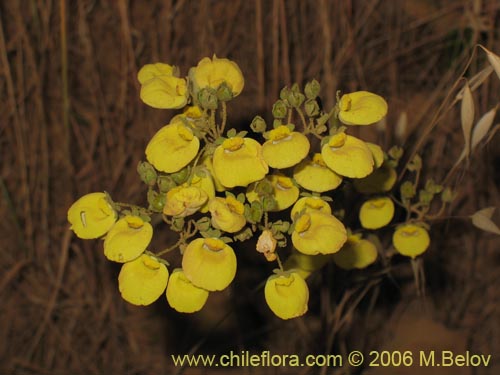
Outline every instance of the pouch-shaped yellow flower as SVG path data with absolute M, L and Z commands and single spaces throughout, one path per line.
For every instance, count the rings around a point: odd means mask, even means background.
M 366 176 L 373 171 L 374 160 L 371 152 L 367 145 L 363 141 L 359 139 L 341 132 L 331 137 L 328 143 L 323 146 L 321 154 L 326 165 L 336 173 L 342 176 L 354 178 L 361 178 Z
M 292 132 L 286 125 L 282 125 L 268 132 L 269 139 L 263 144 L 262 149 L 263 158 L 270 167 L 281 169 L 291 167 L 297 164 L 307 156 L 310 148 L 310 144 L 308 138 L 300 132 Z
M 235 233 L 242 229 L 246 223 L 246 220 L 244 214 L 244 205 L 233 197 L 229 196 L 225 198 L 216 197 L 211 199 L 208 204 L 208 209 L 211 214 L 211 222 L 213 227 L 229 233 Z
M 425 252 L 429 246 L 430 242 L 430 238 L 426 229 L 421 226 L 413 224 L 404 224 L 395 231 L 393 235 L 392 241 L 395 248 L 400 254 L 414 258 L 419 255 Z
M 201 163 L 207 168 L 210 173 L 211 177 L 212 177 L 215 189 L 217 192 L 221 192 L 225 191 L 225 188 L 220 182 L 216 175 L 213 167 L 212 158 L 211 156 L 204 156 L 202 159 Z
M 168 173 L 175 173 L 183 168 L 192 161 L 197 154 L 199 149 L 200 143 L 198 138 L 194 136 L 193 132 L 180 121 L 176 121 L 169 124 L 160 129 L 153 137 L 148 144 L 145 151 L 148 162 L 152 164 L 157 170 Z
M 307 284 L 301 276 L 296 272 L 286 272 L 279 275 L 273 275 L 268 278 L 266 282 L 264 292 L 266 302 L 273 313 L 280 318 L 285 320 L 301 316 L 306 313 L 308 309 L 309 291 Z
M 185 249 L 182 260 L 182 268 L 187 278 L 196 286 L 211 291 L 223 290 L 231 283 L 235 276 L 237 265 L 236 257 L 232 248 L 219 239 L 213 238 L 198 238 L 189 243 Z
M 388 108 L 387 103 L 383 98 L 375 94 L 365 91 L 359 91 L 343 95 L 340 100 L 339 105 L 340 110 L 338 116 L 341 122 L 347 125 L 369 125 L 379 121 L 386 116 Z
M 222 185 L 228 188 L 239 186 L 245 187 L 251 183 L 262 179 L 268 172 L 268 166 L 262 157 L 261 145 L 256 141 L 250 138 L 234 137 L 225 140 L 221 145 L 216 148 L 212 159 L 215 175 Z
M 107 234 L 104 241 L 104 254 L 109 260 L 122 263 L 128 262 L 136 258 L 144 252 L 152 239 L 153 231 L 151 224 L 142 220 L 139 216 L 128 215 L 116 221 L 116 223 Z
M 290 178 L 282 175 L 269 175 L 264 178 L 270 182 L 273 189 L 272 194 L 276 202 L 276 207 L 271 211 L 280 211 L 286 209 L 295 203 L 298 198 L 300 193 L 299 189 L 295 186 Z M 256 191 L 258 182 L 248 187 L 246 194 L 247 200 L 250 202 L 261 199 Z
M 163 213 L 168 216 L 183 217 L 188 216 L 199 210 L 208 200 L 208 195 L 204 190 L 196 186 L 190 186 L 183 184 L 185 185 L 178 186 L 172 189 L 167 192 L 165 205 L 163 209 Z
M 291 219 L 294 220 L 296 216 L 300 214 L 304 210 L 305 213 L 316 210 L 328 215 L 331 214 L 331 208 L 329 204 L 321 198 L 317 197 L 302 197 L 296 202 L 291 211 Z
M 212 59 L 206 57 L 201 60 L 196 67 L 191 68 L 189 72 L 189 77 L 193 85 L 193 89 L 195 93 L 204 88 L 212 88 L 216 89 L 224 82 L 230 87 L 233 97 L 235 97 L 240 94 L 244 86 L 244 80 L 243 75 L 238 65 L 234 62 L 225 58 L 218 58 L 214 55 Z
M 67 219 L 71 225 L 70 229 L 81 239 L 92 239 L 100 237 L 107 233 L 115 223 L 118 216 L 106 198 L 106 193 L 97 192 L 84 195 L 74 202 L 68 210 Z
M 373 143 L 367 142 L 365 142 L 371 153 L 374 161 L 374 167 L 377 168 L 381 167 L 384 161 L 384 153 L 382 149 L 379 145 Z
M 325 254 L 310 255 L 304 254 L 294 250 L 284 263 L 284 270 L 292 270 L 300 275 L 304 279 L 310 276 L 314 271 L 318 270 L 324 266 L 331 258 L 333 254 L 323 255 Z
M 360 221 L 363 228 L 370 229 L 378 229 L 383 227 L 387 225 L 393 218 L 395 209 L 393 201 L 388 197 L 380 197 L 378 198 L 374 198 L 364 202 L 360 209 L 359 216 Z
M 201 166 L 197 166 L 193 176 L 189 185 L 190 186 L 197 187 L 204 191 L 207 195 L 207 202 L 200 208 L 200 212 L 204 213 L 208 212 L 208 201 L 214 197 L 215 197 L 215 187 L 213 179 L 207 167 Z
M 353 185 L 358 192 L 366 194 L 371 194 L 382 193 L 390 191 L 394 185 L 397 179 L 397 174 L 394 168 L 390 166 L 386 163 L 383 163 L 381 167 L 375 170 L 371 174 L 361 179 L 356 179 L 353 181 Z
M 312 160 L 308 159 L 304 160 L 294 168 L 293 176 L 296 182 L 305 189 L 320 193 L 332 190 L 338 187 L 342 181 L 342 177 L 337 174 L 327 167 L 323 160 L 322 155 L 318 153 L 314 155 Z
M 348 270 L 355 269 L 363 269 L 374 263 L 378 255 L 377 249 L 373 243 L 365 239 L 361 239 L 360 236 L 353 235 L 348 238 L 346 242 L 339 252 L 333 254 L 333 260 L 340 268 Z
M 167 64 L 159 63 L 147 64 L 142 67 L 138 73 L 138 79 L 141 85 L 140 96 L 141 100 L 146 104 L 154 108 L 163 109 L 170 109 L 181 108 L 186 105 L 189 92 L 188 93 L 186 80 L 178 77 L 176 68 Z
M 167 285 L 169 273 L 165 265 L 150 255 L 144 254 L 134 260 L 123 265 L 118 277 L 119 289 L 123 299 L 132 304 L 137 305 L 149 305 L 158 299 L 164 292 Z
M 302 253 L 311 255 L 322 254 L 331 254 L 340 250 L 347 238 L 346 230 L 343 224 L 336 218 L 332 215 L 324 214 L 317 210 L 312 210 L 302 214 L 295 222 L 295 227 L 292 236 L 292 242 L 295 248 Z
M 209 294 L 207 290 L 194 286 L 187 278 L 182 270 L 183 269 L 175 269 L 170 276 L 166 291 L 166 297 L 170 306 L 177 311 L 183 313 L 193 313 L 202 309 L 206 302 Z

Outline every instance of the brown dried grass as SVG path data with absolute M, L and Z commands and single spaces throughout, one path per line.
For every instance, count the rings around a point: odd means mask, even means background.
M 333 104 L 336 90 L 368 89 L 384 95 L 391 104 L 386 130 L 362 129 L 363 136 L 389 146 L 396 142 L 394 127 L 401 112 L 407 112 L 409 126 L 401 141 L 409 148 L 417 143 L 440 104 L 460 74 L 476 42 L 499 53 L 500 8 L 497 1 L 404 1 L 246 1 L 66 1 L 8 0 L 0 3 L 0 187 L 1 241 L 0 262 L 0 374 L 153 374 L 173 369 L 169 353 L 241 350 L 249 347 L 288 353 L 321 353 L 374 346 L 389 328 L 386 322 L 395 300 L 413 298 L 412 276 L 406 263 L 393 271 L 404 292 L 394 298 L 382 298 L 388 285 L 377 284 L 331 293 L 327 286 L 335 279 L 329 267 L 314 280 L 317 288 L 313 300 L 317 313 L 291 323 L 268 320 L 260 297 L 250 294 L 250 301 L 241 301 L 229 292 L 212 298 L 204 312 L 195 317 L 178 317 L 162 302 L 147 308 L 133 308 L 121 300 L 116 285 L 117 268 L 102 257 L 100 241 L 80 241 L 69 233 L 65 211 L 76 197 L 91 191 L 109 190 L 117 201 L 144 202 L 144 191 L 134 171 L 149 138 L 171 115 L 145 107 L 138 99 L 137 69 L 145 63 L 162 60 L 179 66 L 183 72 L 206 55 L 228 56 L 238 62 L 247 78 L 244 93 L 236 100 L 229 114 L 232 123 L 243 128 L 256 113 L 270 107 L 283 85 L 315 78 L 323 83 L 322 94 L 326 105 Z M 428 300 L 437 302 L 433 310 L 441 321 L 465 331 L 470 348 L 488 353 L 498 352 L 500 335 L 496 324 L 499 316 L 498 239 L 472 228 L 468 222 L 458 220 L 435 225 L 432 251 L 426 256 Z M 467 215 L 484 206 L 499 206 L 498 135 L 472 158 L 471 167 L 456 174 L 453 184 L 461 189 L 452 211 L 454 215 Z M 456 110 L 445 116 L 418 150 L 424 156 L 426 168 L 439 180 L 443 178 L 460 153 L 463 142 Z M 475 105 L 482 114 L 498 102 L 499 82 L 493 76 L 479 90 Z M 215 325 L 237 300 L 240 307 L 221 326 Z M 469 69 L 470 76 L 484 67 L 485 57 L 477 57 Z M 287 373 L 282 369 L 245 369 L 247 373 Z M 344 373 L 343 369 L 323 369 L 322 373 Z M 365 302 L 361 313 L 355 309 L 362 297 Z M 495 373 L 490 369 L 479 369 L 478 374 Z M 313 368 L 298 373 L 315 373 Z

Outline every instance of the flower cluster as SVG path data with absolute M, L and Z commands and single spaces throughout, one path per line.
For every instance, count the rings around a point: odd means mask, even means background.
M 107 193 L 96 192 L 82 196 L 68 209 L 68 219 L 75 234 L 82 239 L 104 238 L 104 254 L 110 261 L 122 263 L 118 284 L 122 297 L 131 304 L 148 306 L 164 294 L 171 307 L 180 312 L 191 313 L 202 309 L 210 294 L 228 288 L 237 274 L 238 243 L 257 237 L 256 255 L 263 255 L 263 262 L 276 262 L 277 267 L 264 284 L 264 297 L 271 311 L 283 320 L 302 316 L 308 309 L 309 289 L 305 279 L 329 261 L 344 269 L 362 269 L 374 264 L 382 250 L 375 239 L 379 231 L 388 228 L 393 234 L 393 248 L 402 255 L 414 258 L 426 251 L 430 242 L 426 219 L 433 196 L 442 192 L 444 205 L 451 193 L 430 181 L 420 192 L 418 201 L 414 203 L 420 166 L 416 157 L 411 166 L 417 173 L 416 181 L 401 184 L 400 193 L 394 192 L 397 176 L 396 169 L 403 150 L 395 146 L 386 152 L 378 145 L 364 141 L 351 134 L 350 127 L 374 124 L 386 117 L 387 103 L 382 97 L 366 91 L 338 94 L 336 105 L 328 111 L 322 110 L 319 99 L 320 85 L 314 80 L 306 84 L 302 92 L 297 84 L 284 88 L 272 109 L 273 123 L 269 124 L 259 115 L 243 131 L 228 129 L 227 104 L 242 92 L 244 80 L 241 70 L 234 61 L 215 57 L 202 59 L 184 78 L 176 67 L 161 63 L 145 65 L 139 72 L 140 97 L 145 104 L 158 109 L 184 109 L 155 133 L 145 148 L 146 161 L 138 164 L 138 174 L 147 187 L 147 207 L 114 202 Z M 150 249 L 153 232 L 151 217 L 160 216 L 178 238 L 173 246 L 159 251 Z M 397 209 L 407 212 L 406 219 L 397 225 L 394 219 Z M 345 201 L 347 189 L 356 195 L 354 201 Z

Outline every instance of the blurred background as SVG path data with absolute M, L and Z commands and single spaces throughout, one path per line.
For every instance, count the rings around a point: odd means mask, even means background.
M 500 370 L 500 281 L 499 238 L 474 228 L 466 217 L 481 208 L 499 205 L 499 134 L 493 135 L 448 182 L 459 193 L 447 215 L 454 218 L 432 222 L 430 250 L 423 256 L 426 295 L 418 297 L 410 261 L 400 258 L 389 275 L 340 273 L 329 265 L 310 278 L 310 312 L 302 318 L 282 322 L 272 315 L 265 304 L 262 289 L 254 291 L 270 272 L 270 265 L 240 249 L 238 278 L 229 290 L 212 294 L 202 313 L 188 316 L 175 313 L 162 298 L 152 306 L 139 308 L 122 301 L 116 284 L 119 267 L 103 258 L 101 240 L 81 241 L 69 232 L 65 214 L 73 201 L 87 192 L 107 190 L 116 201 L 146 204 L 146 189 L 135 171 L 150 137 L 176 113 L 149 108 L 140 101 L 136 74 L 143 64 L 160 61 L 179 66 L 183 75 L 204 56 L 228 57 L 238 63 L 246 79 L 244 92 L 229 107 L 230 127 L 246 128 L 255 114 L 270 119 L 270 109 L 283 86 L 318 79 L 322 85 L 321 95 L 326 108 L 334 104 L 336 91 L 370 90 L 386 98 L 390 107 L 385 126 L 355 129 L 354 134 L 382 145 L 387 150 L 393 143 L 423 155 L 425 172 L 442 182 L 463 148 L 459 107 L 443 113 L 431 132 L 429 124 L 448 95 L 456 95 L 457 81 L 464 73 L 468 78 L 488 67 L 485 53 L 473 46 L 479 43 L 499 55 L 500 3 L 496 0 L 382 0 L 301 1 L 297 0 L 150 0 L 5 0 L 0 3 L 0 369 L 0 374 L 222 374 L 329 374 L 370 373 L 362 368 L 241 368 L 236 370 L 174 368 L 170 353 L 225 353 L 244 350 L 305 355 L 388 349 L 469 351 L 494 355 L 489 368 L 426 369 L 425 373 L 498 374 Z M 500 80 L 493 74 L 474 92 L 476 119 L 500 102 Z M 156 244 L 173 240 L 165 227 L 155 227 Z M 384 374 L 422 373 L 422 369 L 384 369 Z

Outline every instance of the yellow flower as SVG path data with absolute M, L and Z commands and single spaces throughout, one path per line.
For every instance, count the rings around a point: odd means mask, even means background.
M 212 158 L 211 156 L 204 156 L 202 159 L 201 163 L 207 168 L 210 173 L 211 177 L 212 177 L 215 189 L 217 192 L 221 192 L 225 191 L 225 188 L 220 182 L 216 175 L 213 167 Z
M 390 166 L 386 163 L 383 163 L 381 167 L 375 170 L 367 176 L 361 179 L 356 179 L 353 181 L 353 185 L 357 191 L 361 193 L 368 194 L 382 193 L 390 191 L 394 185 L 397 179 L 397 174 L 394 168 Z
M 211 199 L 208 204 L 208 209 L 211 214 L 211 220 L 213 227 L 229 233 L 234 233 L 239 231 L 245 226 L 246 222 L 244 214 L 244 205 L 233 197 L 229 196 L 225 198 L 216 197 Z
M 162 109 L 170 109 L 181 108 L 186 105 L 189 92 L 188 93 L 186 80 L 176 77 L 177 73 L 177 69 L 167 64 L 159 63 L 154 64 L 147 64 L 141 68 L 138 74 L 138 79 L 141 85 L 140 96 L 141 100 L 146 104 L 152 107 Z
M 384 161 L 384 153 L 382 149 L 379 145 L 373 143 L 367 142 L 365 142 L 365 143 L 369 149 L 372 154 L 373 160 L 374 160 L 375 168 L 377 168 L 381 167 Z
M 97 192 L 84 195 L 72 204 L 68 211 L 67 216 L 68 221 L 71 225 L 70 229 L 80 238 L 85 239 L 92 239 L 100 237 L 107 233 L 115 223 L 118 216 L 107 199 L 105 193 Z
M 354 178 L 361 178 L 366 176 L 372 172 L 374 163 L 372 154 L 365 142 L 359 139 L 341 132 L 331 137 L 328 143 L 323 146 L 321 154 L 326 165 L 336 173 L 342 176 Z
M 303 161 L 295 167 L 293 176 L 297 183 L 304 188 L 319 193 L 335 189 L 342 183 L 342 177 L 337 174 L 327 167 L 320 153 L 314 155 L 312 160 L 307 159 Z
M 207 167 L 201 166 L 197 166 L 193 176 L 190 183 L 189 182 L 189 186 L 193 186 L 199 188 L 204 191 L 207 195 L 207 202 L 200 208 L 200 212 L 204 213 L 208 212 L 208 201 L 214 197 L 215 197 L 215 188 L 213 179 Z
M 430 243 L 430 238 L 426 229 L 421 226 L 413 224 L 405 224 L 401 226 L 394 232 L 392 240 L 394 246 L 400 254 L 414 258 L 426 251 Z
M 318 270 L 324 266 L 330 259 L 332 255 L 331 254 L 325 255 L 324 254 L 310 255 L 304 254 L 297 251 L 293 251 L 289 258 L 285 261 L 284 266 L 284 270 L 292 270 L 296 272 L 304 279 L 310 276 L 314 271 Z
M 177 311 L 183 313 L 193 313 L 202 309 L 206 302 L 209 294 L 207 290 L 194 286 L 186 277 L 182 269 L 175 269 L 170 276 L 166 291 L 166 297 L 170 306 Z
M 359 214 L 359 217 L 362 227 L 368 229 L 378 229 L 383 227 L 387 225 L 393 218 L 395 209 L 393 201 L 388 197 L 372 198 L 362 204 Z
M 211 291 L 224 290 L 232 281 L 236 273 L 237 264 L 236 257 L 232 248 L 219 239 L 213 238 L 199 238 L 190 242 L 184 251 L 182 262 L 182 268 L 186 276 L 195 286 Z
M 363 269 L 374 263 L 378 255 L 377 249 L 373 243 L 367 240 L 363 239 L 356 235 L 353 235 L 348 237 L 347 241 L 340 251 L 334 254 L 333 257 L 334 262 L 341 268 L 348 270 L 355 269 Z
M 144 252 L 152 239 L 153 232 L 153 228 L 148 222 L 144 222 L 141 218 L 137 216 L 127 215 L 116 222 L 116 223 L 107 234 L 104 241 L 104 254 L 109 260 L 122 263 L 128 262 L 136 258 Z
M 224 82 L 229 86 L 234 97 L 238 96 L 241 92 L 244 86 L 244 79 L 241 71 L 237 64 L 234 62 L 225 58 L 218 58 L 214 55 L 213 59 L 206 57 L 201 60 L 196 67 L 192 68 L 189 73 L 189 77 L 193 85 L 194 92 L 196 93 L 201 89 L 209 87 L 215 89 L 216 89 Z
M 303 197 L 298 200 L 293 207 L 291 211 L 291 220 L 295 220 L 296 216 L 300 214 L 303 209 L 305 213 L 316 210 L 328 215 L 331 214 L 331 208 L 329 204 L 325 201 L 318 197 Z
M 268 132 L 269 140 L 264 143 L 262 147 L 262 154 L 264 159 L 269 166 L 280 169 L 294 166 L 307 156 L 310 148 L 310 143 L 306 136 L 298 132 L 292 132 L 286 125 L 282 125 Z
M 191 130 L 179 121 L 175 121 L 161 128 L 153 137 L 148 144 L 145 151 L 148 162 L 152 164 L 157 170 L 169 173 L 173 173 L 179 171 L 192 161 L 198 152 L 200 143 L 198 138 L 194 136 Z
M 292 236 L 292 243 L 297 250 L 305 254 L 314 255 L 319 253 L 324 254 L 330 254 L 339 251 L 345 242 L 347 237 L 346 229 L 340 221 L 332 215 L 324 214 L 317 210 L 312 210 L 299 216 L 295 223 L 295 227 Z
M 168 216 L 183 217 L 188 216 L 199 210 L 208 200 L 208 196 L 206 192 L 197 186 L 192 186 L 182 185 L 174 188 L 167 192 L 165 205 L 163 209 L 163 213 Z
M 365 91 L 360 91 L 352 93 L 346 94 L 341 97 L 339 104 L 340 111 L 338 116 L 341 122 L 347 125 L 369 125 L 379 121 L 386 116 L 388 108 L 386 101 L 381 97 L 375 94 Z
M 165 265 L 150 255 L 144 254 L 134 260 L 123 265 L 118 277 L 120 291 L 123 299 L 132 304 L 137 305 L 148 305 L 156 301 L 165 290 L 168 280 L 169 273 Z
M 270 182 L 273 189 L 272 195 L 276 201 L 276 207 L 271 211 L 279 211 L 284 210 L 293 205 L 298 198 L 300 192 L 298 188 L 294 185 L 291 179 L 285 176 L 281 175 L 271 175 L 264 178 Z M 257 186 L 258 182 L 250 186 L 247 190 L 246 197 L 250 203 L 256 200 L 259 200 L 260 198 L 257 192 Z
M 262 157 L 261 145 L 256 141 L 250 138 L 234 137 L 225 140 L 221 145 L 216 148 L 213 157 L 213 166 L 215 175 L 222 185 L 228 188 L 239 186 L 245 187 L 251 183 L 262 179 L 268 172 L 268 166 Z
M 274 314 L 280 318 L 285 320 L 301 316 L 307 312 L 308 308 L 309 290 L 307 285 L 303 278 L 296 272 L 288 272 L 278 275 L 272 275 L 267 279 L 264 292 L 266 301 L 269 307 Z

